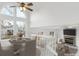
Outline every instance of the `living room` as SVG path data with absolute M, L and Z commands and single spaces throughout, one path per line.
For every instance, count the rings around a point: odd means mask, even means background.
M 29 55 L 34 56 L 78 56 L 79 54 L 79 27 L 78 29 L 79 25 L 79 21 L 78 18 L 79 20 L 78 14 L 79 16 L 79 3 L 77 2 L 0 2 L 0 32 L 1 30 L 0 35 L 0 47 L 1 45 L 0 49 L 2 52 L 1 51 L 0 55 L 5 56 L 31 56 Z M 62 49 L 64 50 L 59 50 L 59 48 L 63 45 L 58 46 L 61 42 L 64 46 L 65 44 L 65 48 Z M 10 53 L 8 52 L 11 51 Z M 23 43 L 23 47 L 22 45 Z M 25 47 L 24 45 L 25 43 Z M 63 42 L 65 43 L 62 43 Z

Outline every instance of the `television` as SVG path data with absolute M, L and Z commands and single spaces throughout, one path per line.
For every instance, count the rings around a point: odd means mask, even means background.
M 64 29 L 64 35 L 71 35 L 76 36 L 76 29 Z

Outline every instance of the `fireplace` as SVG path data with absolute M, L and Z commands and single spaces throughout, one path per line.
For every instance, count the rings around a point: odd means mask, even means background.
M 68 44 L 72 45 L 76 45 L 76 29 L 64 29 L 64 35 L 65 43 Z

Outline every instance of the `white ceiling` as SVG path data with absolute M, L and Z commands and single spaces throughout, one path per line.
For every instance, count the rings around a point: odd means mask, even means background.
M 74 24 L 78 24 L 79 22 L 79 3 L 77 2 L 38 2 L 40 3 L 36 3 L 36 6 L 38 7 L 34 7 L 39 9 L 35 10 L 37 9 L 33 9 L 36 11 L 34 12 L 33 13 L 31 17 L 31 20 L 32 24 L 31 22 L 32 25 L 30 26 L 35 27 L 46 26 L 50 26 L 63 25 Z

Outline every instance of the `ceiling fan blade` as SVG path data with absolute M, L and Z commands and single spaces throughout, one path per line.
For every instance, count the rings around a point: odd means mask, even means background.
M 33 6 L 33 3 L 29 3 L 26 5 L 30 6 Z
M 29 9 L 27 10 L 33 11 L 33 9 L 26 7 L 26 9 Z

